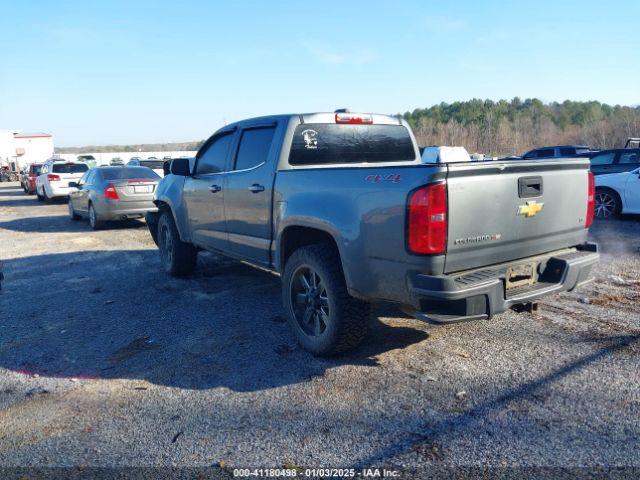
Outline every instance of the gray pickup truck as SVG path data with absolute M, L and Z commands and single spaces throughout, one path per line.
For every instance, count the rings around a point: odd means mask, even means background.
M 525 305 L 551 293 L 573 289 L 591 281 L 591 269 L 598 259 L 597 246 L 586 241 L 594 210 L 594 188 L 588 159 L 568 159 L 441 163 L 423 163 L 412 131 L 404 121 L 387 115 L 344 113 L 317 113 L 261 117 L 222 127 L 206 141 L 194 159 L 175 159 L 154 195 L 159 212 L 147 215 L 149 229 L 159 247 L 163 268 L 171 275 L 188 275 L 195 269 L 197 252 L 204 249 L 239 259 L 281 275 L 284 310 L 301 346 L 319 356 L 347 350 L 359 344 L 367 331 L 371 302 L 395 302 L 421 319 L 435 324 L 487 318 L 514 306 Z

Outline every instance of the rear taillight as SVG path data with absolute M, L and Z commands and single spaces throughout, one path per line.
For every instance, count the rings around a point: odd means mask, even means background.
M 60 180 L 60 176 L 59 175 L 51 174 L 47 174 L 47 180 L 52 181 L 58 181 Z
M 335 122 L 342 124 L 373 124 L 373 119 L 371 115 L 362 114 L 344 113 L 335 113 Z
M 595 184 L 594 175 L 592 172 L 588 172 L 588 190 L 587 209 L 585 226 L 588 228 L 592 225 L 594 219 L 595 211 Z
M 414 191 L 409 197 L 408 206 L 408 248 L 412 253 L 421 254 L 441 254 L 446 252 L 447 230 L 447 187 L 445 182 L 426 186 Z
M 114 186 L 115 185 L 109 184 L 106 189 L 105 189 L 103 194 L 105 198 L 117 200 L 119 199 L 119 196 Z

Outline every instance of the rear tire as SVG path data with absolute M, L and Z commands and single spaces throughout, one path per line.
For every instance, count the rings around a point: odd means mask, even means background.
M 353 349 L 360 344 L 368 331 L 370 320 L 370 305 L 349 295 L 339 257 L 334 248 L 326 244 L 319 244 L 300 248 L 294 252 L 286 262 L 282 280 L 283 302 L 289 324 L 301 346 L 307 351 L 320 356 L 336 354 Z
M 103 227 L 103 222 L 98 219 L 97 213 L 93 205 L 89 203 L 89 223 L 92 229 L 95 230 L 99 230 Z
M 41 202 L 44 201 L 44 196 L 41 195 L 36 186 L 36 192 L 37 200 Z
M 45 188 L 43 186 L 43 198 L 45 202 L 45 203 L 50 204 L 52 203 L 52 198 L 48 196 Z
M 197 250 L 192 244 L 181 240 L 171 212 L 167 210 L 161 214 L 158 224 L 157 237 L 162 266 L 166 273 L 172 276 L 179 277 L 188 276 L 194 272 L 197 262 Z
M 595 201 L 596 199 L 595 214 L 598 218 L 614 218 L 619 216 L 622 210 L 622 203 L 619 194 L 614 190 L 606 188 L 596 189 Z

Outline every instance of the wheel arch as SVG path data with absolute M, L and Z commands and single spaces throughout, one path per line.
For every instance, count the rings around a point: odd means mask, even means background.
M 620 208 L 619 209 L 618 213 L 622 213 L 624 210 L 624 202 L 623 197 L 619 191 L 612 187 L 607 185 L 602 185 L 604 186 L 596 186 L 595 190 L 596 194 L 599 192 L 608 192 L 616 196 L 618 200 Z
M 349 274 L 349 270 L 345 264 L 345 255 L 340 247 L 340 243 L 336 238 L 336 236 L 327 230 L 313 226 L 302 224 L 292 224 L 286 226 L 279 235 L 277 244 L 276 255 L 274 265 L 279 273 L 283 273 L 287 261 L 296 250 L 303 247 L 316 244 L 325 244 L 330 246 L 335 252 L 338 258 L 348 289 L 351 290 L 351 280 Z
M 155 199 L 153 203 L 157 206 L 158 210 L 157 214 L 158 218 L 165 212 L 169 212 L 172 216 L 178 232 L 180 239 L 184 242 L 190 242 L 191 240 L 187 234 L 186 236 L 186 230 L 176 214 L 176 212 L 171 203 L 171 202 L 164 198 L 158 198 L 160 199 Z

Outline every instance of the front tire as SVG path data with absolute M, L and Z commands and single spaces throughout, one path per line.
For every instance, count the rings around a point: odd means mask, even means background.
M 283 295 L 283 302 L 288 321 L 298 341 L 305 350 L 320 356 L 336 354 L 350 350 L 358 346 L 368 331 L 370 315 L 370 305 L 349 295 L 339 257 L 334 248 L 323 243 L 300 248 L 294 252 L 286 262 L 282 281 Z
M 595 197 L 596 204 L 595 207 L 595 215 L 599 218 L 613 218 L 619 216 L 622 210 L 622 205 L 620 197 L 614 190 L 608 189 L 597 189 Z
M 77 214 L 70 199 L 68 205 L 69 214 L 72 221 L 77 221 L 81 219 L 80 215 Z
M 191 244 L 181 240 L 171 212 L 166 211 L 161 214 L 158 224 L 157 236 L 162 266 L 166 273 L 172 276 L 178 277 L 187 276 L 194 272 L 197 262 L 197 249 Z

